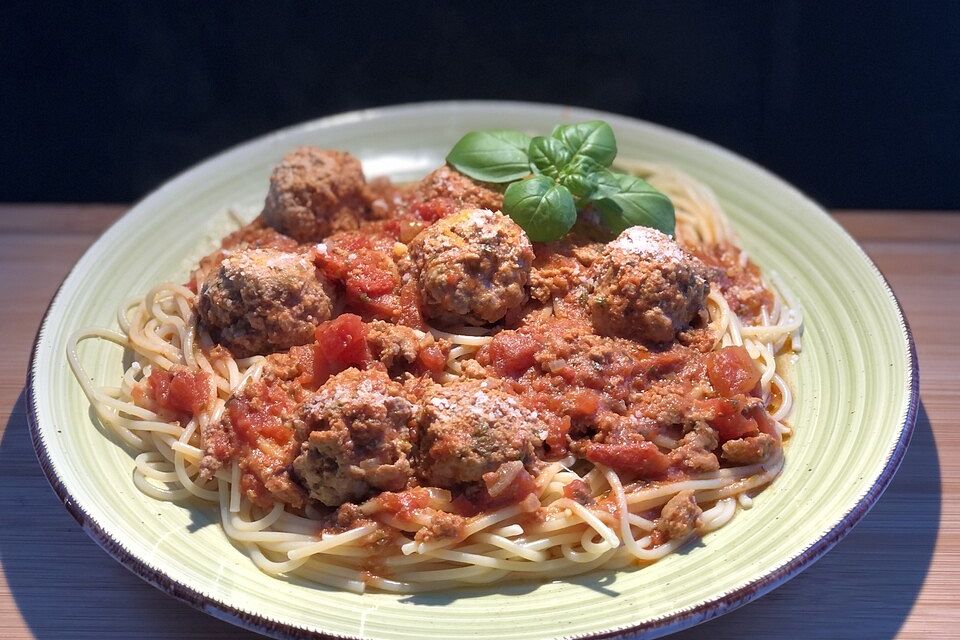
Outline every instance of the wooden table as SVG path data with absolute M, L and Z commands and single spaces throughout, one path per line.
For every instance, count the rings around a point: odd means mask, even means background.
M 898 475 L 876 507 L 855 530 L 821 561 L 785 586 L 729 615 L 675 636 L 679 638 L 812 638 L 957 637 L 960 633 L 960 461 L 960 341 L 955 338 L 960 317 L 960 213 L 850 212 L 837 212 L 837 218 L 858 239 L 888 277 L 904 306 L 917 341 L 921 368 L 921 407 L 915 435 Z M 255 637 L 165 596 L 121 567 L 85 535 L 54 495 L 42 475 L 28 438 L 23 389 L 31 343 L 44 310 L 66 272 L 103 229 L 125 210 L 122 206 L 0 206 L 0 354 L 0 459 L 0 638 L 139 638 L 250 638 Z

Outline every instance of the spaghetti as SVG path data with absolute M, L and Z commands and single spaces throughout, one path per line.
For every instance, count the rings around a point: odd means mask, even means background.
M 241 468 L 237 460 L 217 470 L 210 480 L 200 479 L 205 447 L 201 433 L 223 418 L 229 398 L 263 376 L 266 357 L 235 358 L 220 349 L 198 323 L 195 291 L 185 286 L 165 282 L 121 306 L 118 315 L 119 332 L 102 329 L 81 330 L 70 338 L 67 361 L 100 420 L 134 453 L 133 483 L 145 494 L 158 500 L 181 501 L 192 498 L 216 505 L 225 535 L 265 573 L 296 575 L 317 583 L 361 593 L 368 587 L 390 592 L 411 593 L 518 579 L 557 579 L 601 568 L 608 570 L 658 560 L 679 548 L 690 536 L 716 530 L 731 521 L 739 509 L 751 508 L 751 495 L 774 480 L 784 463 L 781 447 L 759 463 L 729 466 L 669 481 L 625 480 L 609 466 L 589 463 L 572 455 L 543 465 L 524 499 L 469 516 L 456 537 L 423 538 L 415 535 L 438 514 L 457 511 L 449 490 L 427 487 L 425 501 L 407 514 L 386 509 L 379 495 L 359 504 L 364 520 L 349 530 L 320 529 L 314 506 L 292 511 L 279 501 L 267 507 L 250 500 L 241 489 Z M 787 374 L 790 358 L 800 351 L 803 318 L 798 303 L 772 273 L 772 305 L 763 306 L 756 320 L 745 322 L 715 284 L 708 295 L 706 308 L 715 349 L 742 345 L 760 373 L 759 398 L 779 437 L 789 437 L 793 398 Z M 673 168 L 639 163 L 624 166 L 669 196 L 677 209 L 677 242 L 693 251 L 702 246 L 736 246 L 736 236 L 711 189 Z M 213 401 L 185 422 L 173 422 L 137 401 L 137 387 L 156 370 L 168 371 L 177 366 L 204 373 Z M 85 340 L 104 340 L 122 347 L 132 360 L 117 387 L 97 387 L 81 362 L 78 345 Z M 430 329 L 434 338 L 451 344 L 439 383 L 449 383 L 465 377 L 464 366 L 495 338 L 490 329 L 467 327 L 455 332 Z M 674 496 L 689 491 L 703 508 L 694 533 L 664 540 L 657 530 L 657 514 Z M 494 498 L 515 482 L 524 465 L 507 463 L 487 492 Z M 371 564 L 370 539 L 385 528 L 393 535 L 388 552 L 379 551 L 376 564 Z M 680 447 L 679 439 L 662 433 L 653 442 L 665 453 Z M 746 252 L 738 253 L 739 267 L 750 266 Z M 571 486 L 589 495 L 577 500 Z

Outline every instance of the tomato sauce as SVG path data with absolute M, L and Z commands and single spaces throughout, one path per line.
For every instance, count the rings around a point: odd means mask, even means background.
M 430 492 L 422 488 L 415 488 L 400 492 L 382 492 L 377 496 L 377 500 L 384 511 L 391 513 L 402 519 L 410 519 L 414 516 L 416 511 L 428 507 L 431 500 Z
M 535 356 L 542 346 L 538 340 L 529 334 L 510 332 L 503 332 L 497 335 L 487 347 L 486 355 L 493 370 L 501 377 L 517 377 L 535 365 Z
M 394 320 L 401 314 L 400 286 L 401 282 L 399 270 L 392 257 L 395 240 L 387 235 L 356 232 L 344 232 L 330 237 L 313 251 L 312 256 L 319 269 L 330 280 L 341 283 L 344 289 L 347 309 L 371 318 Z
M 456 513 L 465 517 L 471 517 L 485 511 L 489 511 L 521 501 L 537 491 L 537 486 L 533 477 L 525 470 L 520 470 L 509 486 L 496 496 L 492 496 L 488 493 L 486 484 L 469 487 L 454 499 L 452 504 Z M 492 480 L 496 472 L 484 474 L 484 481 Z
M 442 197 L 436 197 L 414 205 L 412 210 L 415 215 L 425 222 L 432 223 L 457 212 L 460 208 L 454 199 Z
M 292 431 L 284 425 L 284 418 L 292 408 L 294 401 L 283 389 L 276 385 L 271 385 L 261 381 L 249 382 L 244 392 L 233 397 L 228 403 L 227 408 L 234 431 L 241 440 L 251 446 L 258 446 L 260 437 L 269 439 L 279 444 L 286 444 L 292 437 Z
M 773 309 L 774 295 L 763 284 L 759 267 L 748 260 L 742 265 L 742 250 L 730 243 L 705 246 L 690 246 L 684 247 L 708 265 L 717 269 L 715 280 L 731 310 L 747 323 L 754 324 L 760 320 L 763 310 L 769 312 Z
M 577 321 L 553 319 L 542 324 L 499 333 L 477 353 L 477 361 L 498 377 L 506 378 L 527 407 L 542 413 L 549 426 L 543 442 L 548 459 L 558 459 L 571 450 L 579 456 L 638 478 L 667 479 L 673 471 L 671 459 L 651 440 L 660 434 L 675 440 L 684 434 L 678 426 L 704 420 L 717 431 L 720 442 L 751 436 L 773 427 L 759 424 L 766 417 L 763 409 L 756 409 L 760 372 L 744 347 L 730 347 L 708 353 L 676 343 L 663 350 L 650 350 L 629 341 L 595 335 Z

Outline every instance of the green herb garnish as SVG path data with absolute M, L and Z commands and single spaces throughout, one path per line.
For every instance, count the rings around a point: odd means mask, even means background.
M 616 234 L 631 226 L 648 226 L 672 236 L 675 226 L 675 211 L 669 198 L 638 177 L 613 171 L 609 168 L 617 154 L 616 141 L 611 127 L 603 121 L 590 121 L 578 124 L 557 126 L 549 137 L 539 136 L 531 138 L 520 132 L 508 130 L 493 130 L 468 133 L 458 141 L 446 158 L 447 162 L 463 174 L 480 181 L 503 184 L 508 183 L 504 195 L 504 211 L 524 229 L 532 240 L 542 242 L 559 239 L 571 229 L 577 218 L 577 212 L 589 207 L 596 208 L 603 226 Z

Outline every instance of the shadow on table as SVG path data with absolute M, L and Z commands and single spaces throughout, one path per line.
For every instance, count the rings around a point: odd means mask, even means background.
M 27 427 L 25 396 L 21 394 L 0 443 L 0 464 L 4 483 L 0 490 L 0 508 L 5 524 L 0 529 L 0 558 L 10 591 L 31 632 L 40 639 L 131 638 L 251 638 L 256 637 L 161 595 L 98 549 L 69 515 L 48 486 L 34 454 Z M 677 635 L 684 640 L 736 638 L 893 638 L 914 604 L 929 568 L 940 520 L 940 470 L 930 422 L 921 403 L 913 441 L 886 495 L 852 533 L 815 565 L 793 581 L 753 603 L 723 617 Z
M 0 563 L 14 601 L 30 631 L 40 640 L 122 638 L 234 639 L 243 640 L 259 637 L 195 610 L 161 593 L 129 572 L 98 548 L 71 517 L 46 482 L 33 450 L 27 425 L 25 393 L 21 393 L 0 441 L 0 468 L 2 475 L 0 490 L 0 512 L 3 524 L 0 528 Z
M 851 533 L 818 562 L 793 580 L 758 600 L 718 619 L 673 636 L 679 640 L 746 638 L 756 639 L 801 637 L 807 639 L 865 638 L 878 639 L 895 637 L 914 605 L 929 569 L 938 532 L 941 512 L 940 466 L 930 421 L 921 401 L 913 438 L 898 472 L 878 504 Z

